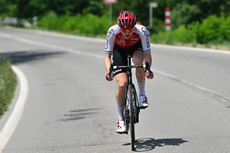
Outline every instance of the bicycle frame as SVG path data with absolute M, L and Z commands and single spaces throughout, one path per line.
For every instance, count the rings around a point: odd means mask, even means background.
M 135 136 L 135 125 L 134 127 L 135 120 L 134 116 L 137 116 L 137 108 L 136 99 L 136 93 L 135 88 L 132 82 L 131 58 L 130 54 L 129 56 L 128 54 L 128 60 L 127 73 L 126 71 L 127 76 L 127 80 L 128 80 L 125 93 L 126 97 L 125 98 L 125 109 L 124 111 L 126 126 L 127 124 L 126 131 L 128 135 L 129 124 L 130 125 L 131 145 L 131 150 L 134 150 Z M 127 99 L 127 94 L 129 94 L 129 99 Z M 133 95 L 134 93 L 135 95 Z
M 127 73 L 127 80 L 128 80 L 125 92 L 125 108 L 124 112 L 126 127 L 126 132 L 128 135 L 129 124 L 130 124 L 131 142 L 131 149 L 134 150 L 135 136 L 134 123 L 138 123 L 139 121 L 139 105 L 138 101 L 135 87 L 132 81 L 132 68 L 144 68 L 146 69 L 148 74 L 150 74 L 151 71 L 148 62 L 145 63 L 145 65 L 131 65 L 131 55 L 128 55 L 128 65 L 126 66 L 114 66 L 111 64 L 109 75 L 110 79 L 111 78 L 111 74 L 114 69 L 122 68 L 126 68 L 127 70 L 126 75 Z M 127 93 L 129 93 L 129 101 L 127 98 Z M 133 92 L 134 90 L 134 100 L 132 97 Z
M 131 68 L 127 68 L 127 74 L 128 84 L 132 84 L 132 75 Z M 131 57 L 132 56 L 128 55 L 128 66 L 131 66 Z

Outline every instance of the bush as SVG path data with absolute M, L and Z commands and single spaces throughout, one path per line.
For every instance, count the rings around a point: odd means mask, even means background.
M 197 38 L 199 43 L 206 43 L 210 41 L 217 40 L 221 41 L 220 42 L 224 40 L 224 30 L 222 25 L 225 21 L 225 19 L 221 17 L 222 18 L 219 18 L 213 15 L 214 16 L 209 16 L 208 18 L 204 20 L 202 24 L 200 24 L 199 31 L 200 33 Z
M 192 22 L 190 21 L 196 21 L 200 19 L 201 11 L 198 7 L 197 5 L 191 5 L 185 2 L 181 2 L 183 3 L 177 3 L 174 9 L 172 9 L 171 17 L 172 25 L 171 25 L 173 30 L 174 29 L 178 28 L 180 25 L 184 25 L 186 26 Z
M 106 34 L 109 27 L 111 26 L 109 22 L 109 17 L 108 19 L 107 15 L 103 15 L 102 17 L 96 16 L 90 13 L 88 13 L 86 12 L 81 15 L 82 14 L 78 14 L 75 16 L 69 16 L 68 12 L 66 15 L 60 16 L 59 17 L 54 14 L 51 12 L 48 14 L 39 21 L 38 22 L 38 27 L 42 27 L 51 30 L 66 32 L 73 32 L 78 34 L 93 35 L 93 36 L 101 34 Z
M 152 35 L 151 40 L 155 43 L 163 43 L 172 44 L 176 42 L 186 43 L 190 43 L 211 44 L 218 45 L 225 43 L 230 42 L 230 15 L 228 18 L 220 17 L 214 16 L 210 16 L 203 21 L 203 23 L 196 22 L 192 22 L 194 23 L 188 25 L 187 28 L 183 25 L 180 26 L 176 29 L 172 31 L 162 32 L 161 32 L 156 35 Z
M 220 17 L 220 18 L 216 16 L 212 15 L 214 16 L 209 16 L 208 18 L 204 20 L 202 24 L 195 22 L 189 25 L 188 26 L 188 30 L 194 31 L 192 32 L 195 33 L 197 38 L 197 42 L 202 44 L 210 42 L 213 42 L 221 44 L 224 40 L 229 41 L 230 41 L 230 26 L 229 28 L 230 20 L 230 15 L 228 18 Z
M 151 41 L 155 43 L 160 43 L 173 44 L 177 42 L 186 43 L 190 43 L 197 44 L 195 43 L 208 44 L 206 43 L 222 44 L 226 39 L 225 43 L 230 40 L 230 16 L 227 18 L 222 17 L 218 17 L 214 15 L 207 17 L 202 23 L 195 22 L 188 24 L 190 18 L 181 18 L 181 21 L 179 16 L 177 21 L 178 28 L 171 31 L 163 32 L 165 27 L 165 23 L 155 19 L 153 21 L 155 30 L 160 31 L 157 35 L 154 33 L 151 37 Z M 55 13 L 51 11 L 38 22 L 38 26 L 51 30 L 71 33 L 89 36 L 106 35 L 108 28 L 111 26 L 109 22 L 108 13 L 100 17 L 84 11 L 83 14 L 78 14 L 74 16 L 69 16 L 69 13 L 58 17 Z M 179 14 L 183 16 L 181 13 L 186 12 L 189 5 L 183 2 L 183 9 L 177 11 L 176 13 L 180 12 Z M 187 13 L 190 12 L 194 14 L 199 14 L 199 12 L 195 6 L 191 7 Z
M 228 16 L 225 21 L 221 24 L 222 31 L 224 35 L 224 38 L 228 41 L 230 41 L 230 25 L 229 27 L 230 23 L 230 16 Z
M 157 44 L 160 43 L 165 43 L 165 33 L 164 32 L 160 32 L 156 34 L 154 33 L 153 33 L 150 39 L 150 41 Z
M 160 20 L 156 18 L 153 18 L 153 32 L 156 33 L 161 31 L 165 31 L 165 21 Z
M 192 43 L 190 42 L 195 43 L 196 41 L 196 34 L 192 31 L 186 29 L 184 25 L 181 25 L 179 28 L 173 31 L 169 31 L 165 32 L 166 33 L 161 32 L 157 34 L 153 34 L 151 38 L 151 41 L 155 43 L 159 43 L 174 44 L 175 42 L 188 43 Z
M 185 28 L 185 25 L 181 25 L 180 27 L 170 33 L 170 36 L 176 40 L 178 42 L 187 43 L 196 42 L 196 34 L 192 31 Z
M 3 115 L 4 111 L 6 111 L 8 107 L 11 102 L 12 98 L 14 97 L 14 93 L 17 83 L 16 76 L 14 72 L 12 71 L 10 61 L 8 58 L 0 58 L 0 115 Z

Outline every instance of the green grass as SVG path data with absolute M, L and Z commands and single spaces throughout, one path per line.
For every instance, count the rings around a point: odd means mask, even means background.
M 17 84 L 17 81 L 15 73 L 12 71 L 11 66 L 11 60 L 7 57 L 1 57 L 0 60 L 0 116 L 4 114 L 4 113 L 8 108 L 8 107 L 12 100 L 14 96 L 14 92 Z

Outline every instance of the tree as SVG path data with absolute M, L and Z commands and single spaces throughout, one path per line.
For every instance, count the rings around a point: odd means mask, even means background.
M 178 3 L 174 8 L 171 13 L 172 28 L 175 29 L 179 27 L 180 25 L 184 25 L 186 26 L 194 21 L 196 21 L 200 19 L 201 14 L 202 14 L 200 10 L 197 6 L 198 5 L 191 5 L 185 2 L 181 3 Z

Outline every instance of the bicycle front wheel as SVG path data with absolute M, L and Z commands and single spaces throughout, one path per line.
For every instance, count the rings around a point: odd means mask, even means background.
M 129 88 L 129 95 L 130 99 L 129 108 L 129 113 L 130 119 L 129 117 L 130 121 L 130 128 L 131 142 L 131 149 L 134 150 L 135 140 L 135 131 L 134 122 L 134 118 L 133 103 L 133 95 L 132 86 L 130 83 Z

